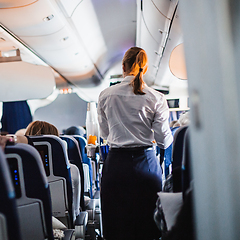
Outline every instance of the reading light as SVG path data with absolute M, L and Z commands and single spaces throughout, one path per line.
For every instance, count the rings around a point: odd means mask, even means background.
M 43 21 L 47 22 L 48 21 L 49 21 L 54 18 L 54 15 L 52 14 L 48 16 L 44 18 L 43 17 Z
M 68 40 L 69 38 L 69 36 L 67 36 L 61 39 L 62 42 L 63 40 L 63 42 Z

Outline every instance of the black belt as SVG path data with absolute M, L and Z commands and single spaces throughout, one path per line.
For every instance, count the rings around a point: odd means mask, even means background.
M 140 151 L 153 150 L 153 146 L 143 146 L 141 147 L 131 147 L 127 148 L 123 147 L 119 148 L 110 148 L 111 151 L 119 151 L 123 152 L 127 151 L 125 152 L 132 151 Z

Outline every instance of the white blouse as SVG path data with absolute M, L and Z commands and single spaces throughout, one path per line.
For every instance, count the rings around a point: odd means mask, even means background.
M 110 87 L 101 92 L 99 97 L 97 110 L 101 137 L 107 141 L 111 148 L 129 147 L 136 147 L 149 146 L 153 145 L 153 141 L 155 140 L 160 148 L 167 148 L 172 143 L 173 139 L 171 131 L 168 124 L 169 112 L 167 102 L 164 95 L 151 88 L 146 85 L 144 86 L 143 91 L 147 94 L 143 95 L 136 95 L 133 93 L 133 89 L 130 83 L 134 76 L 128 76 L 120 83 Z

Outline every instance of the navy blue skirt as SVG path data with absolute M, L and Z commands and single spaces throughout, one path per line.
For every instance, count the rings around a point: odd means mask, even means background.
M 162 235 L 156 226 L 153 217 L 154 210 L 156 206 L 157 194 L 162 188 L 162 173 L 159 161 L 153 148 L 135 148 L 133 149 L 111 149 L 104 163 L 101 185 L 101 198 L 103 227 L 103 234 L 105 239 L 110 240 L 132 240 L 136 239 L 141 240 L 150 240 L 157 239 Z

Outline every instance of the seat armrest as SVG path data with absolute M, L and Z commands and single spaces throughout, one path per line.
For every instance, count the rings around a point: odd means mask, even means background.
M 75 240 L 75 234 L 73 229 L 66 229 L 68 230 L 64 230 L 64 235 L 65 235 L 63 239 L 64 240 Z
M 75 223 L 75 231 L 76 239 L 79 238 L 85 239 L 86 228 L 88 220 L 88 212 L 84 211 L 83 212 L 79 212 L 81 213 L 77 216 Z
M 88 219 L 90 220 L 94 220 L 95 216 L 95 210 L 96 200 L 94 199 L 90 199 L 89 203 L 86 207 L 86 211 L 88 212 Z

